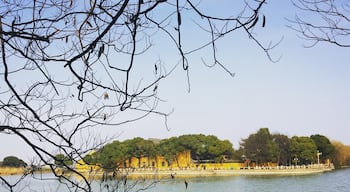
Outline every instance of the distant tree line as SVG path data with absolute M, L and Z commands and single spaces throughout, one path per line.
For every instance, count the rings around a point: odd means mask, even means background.
M 189 149 L 193 161 L 198 163 L 207 162 L 221 162 L 229 160 L 238 160 L 242 162 L 253 162 L 258 165 L 263 165 L 270 162 L 280 165 L 305 165 L 313 163 L 324 162 L 328 160 L 334 163 L 336 167 L 350 165 L 350 147 L 342 145 L 341 143 L 331 143 L 327 137 L 319 134 L 311 135 L 310 137 L 304 136 L 294 136 L 290 138 L 282 134 L 271 134 L 268 128 L 260 128 L 257 132 L 250 135 L 246 139 L 242 139 L 238 150 L 234 150 L 231 142 L 227 140 L 221 140 L 212 135 L 207 136 L 202 134 L 185 135 L 156 141 L 146 140 L 140 137 L 128 140 L 122 142 L 116 141 L 106 145 L 94 154 L 85 156 L 84 160 L 88 163 L 100 163 L 104 168 L 111 169 L 115 168 L 128 160 L 131 161 L 131 158 L 151 157 L 162 156 L 167 160 L 169 164 L 173 163 L 177 155 Z
M 255 133 L 246 138 L 241 141 L 239 150 L 235 152 L 238 159 L 252 161 L 258 164 L 264 164 L 268 162 L 274 162 L 280 165 L 306 164 L 322 162 L 329 160 L 334 163 L 336 167 L 350 165 L 350 147 L 349 147 L 337 142 L 331 143 L 327 137 L 319 134 L 311 135 L 310 137 L 302 136 L 294 136 L 290 138 L 288 136 L 281 134 L 270 134 L 269 129 L 267 128 L 262 128 Z
M 147 157 L 154 158 L 158 156 L 164 157 L 168 164 L 175 163 L 177 155 L 186 151 L 190 151 L 191 159 L 197 163 L 208 162 L 222 162 L 230 160 L 238 160 L 242 162 L 253 162 L 258 165 L 263 165 L 270 162 L 280 165 L 288 165 L 317 163 L 319 158 L 320 162 L 324 162 L 329 159 L 338 168 L 344 166 L 350 166 L 350 147 L 338 142 L 332 142 L 325 136 L 319 134 L 311 135 L 310 137 L 302 136 L 294 136 L 290 138 L 282 134 L 271 134 L 268 128 L 260 128 L 257 132 L 250 135 L 245 139 L 241 139 L 239 150 L 234 150 L 232 143 L 227 140 L 219 140 L 216 136 L 210 135 L 196 134 L 184 135 L 177 137 L 173 137 L 161 140 L 147 140 L 139 137 L 123 141 L 115 141 L 105 145 L 93 154 L 86 155 L 83 159 L 87 164 L 99 164 L 106 170 L 121 167 L 127 161 L 131 162 L 131 158 L 138 158 Z M 2 162 L 0 162 L 0 166 L 15 167 L 23 167 L 28 165 L 24 161 L 14 156 L 9 156 L 4 158 Z M 54 164 L 58 167 L 73 166 L 73 160 L 62 154 L 55 154 Z

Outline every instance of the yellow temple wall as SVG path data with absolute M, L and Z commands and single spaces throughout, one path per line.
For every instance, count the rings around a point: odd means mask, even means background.
M 125 162 L 123 166 L 119 168 L 133 168 L 137 169 L 150 168 L 155 168 L 159 170 L 180 169 L 215 169 L 219 170 L 221 169 L 230 170 L 239 169 L 244 166 L 244 163 L 193 163 L 191 156 L 190 151 L 186 151 L 179 154 L 172 160 L 170 166 L 166 159 L 162 156 L 158 156 L 154 158 L 144 157 L 139 158 L 133 157 Z M 94 171 L 100 169 L 100 166 L 96 165 L 90 165 L 86 164 L 83 160 L 79 160 L 75 166 L 76 169 L 88 171 Z

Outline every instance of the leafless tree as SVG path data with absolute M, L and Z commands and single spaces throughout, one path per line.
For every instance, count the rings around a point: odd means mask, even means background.
M 246 33 L 247 40 L 251 40 L 269 56 L 269 51 L 273 46 L 269 43 L 266 47 L 256 37 L 253 31 L 256 27 L 265 27 L 265 16 L 261 12 L 266 0 L 236 1 L 231 13 L 225 16 L 212 14 L 200 6 L 204 3 L 200 0 L 91 0 L 82 1 L 74 0 L 0 0 L 0 47 L 1 57 L 0 76 L 0 133 L 19 138 L 31 148 L 40 163 L 49 167 L 54 176 L 66 184 L 70 190 L 92 191 L 91 182 L 87 177 L 69 166 L 64 165 L 73 175 L 83 178 L 78 180 L 56 171 L 55 154 L 63 154 L 76 163 L 80 159 L 90 150 L 100 147 L 109 139 L 101 136 L 104 128 L 119 125 L 138 120 L 150 114 L 160 115 L 166 119 L 170 112 L 157 111 L 157 104 L 161 101 L 157 94 L 161 80 L 169 76 L 175 67 L 180 66 L 187 75 L 190 67 L 190 56 L 205 49 L 210 49 L 212 54 L 212 65 L 207 60 L 203 60 L 208 66 L 217 66 L 234 76 L 217 56 L 217 41 L 237 31 Z M 170 52 L 179 59 L 166 67 L 161 57 L 150 63 L 143 61 L 144 55 L 151 51 L 155 52 L 163 48 L 154 42 L 160 38 L 164 39 Z M 208 38 L 197 44 L 187 41 L 191 36 L 185 28 L 192 24 L 200 31 L 206 34 Z M 14 191 L 22 179 L 12 183 L 4 177 L 0 177 L 1 183 L 10 191 Z M 227 5 L 215 2 L 215 10 Z M 30 172 L 22 177 L 31 177 Z
M 321 42 L 325 42 L 333 44 L 342 47 L 350 47 L 350 38 L 349 40 L 350 28 L 349 26 L 350 22 L 350 1 L 320 0 L 293 0 L 293 5 L 300 10 L 299 15 L 294 17 L 296 18 L 288 20 L 292 23 L 291 28 L 292 28 L 300 33 L 302 38 L 304 38 L 310 42 L 312 42 L 306 47 L 312 47 Z

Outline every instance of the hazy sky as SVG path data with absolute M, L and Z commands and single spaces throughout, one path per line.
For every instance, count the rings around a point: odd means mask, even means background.
M 139 136 L 145 138 L 166 138 L 186 134 L 211 134 L 231 141 L 236 149 L 239 147 L 239 141 L 263 127 L 268 127 L 272 133 L 281 133 L 290 136 L 309 136 L 313 134 L 322 134 L 333 140 L 338 140 L 350 146 L 350 135 L 348 134 L 350 122 L 350 67 L 348 59 L 348 50 L 323 43 L 308 49 L 302 46 L 308 43 L 297 37 L 297 33 L 285 26 L 289 23 L 284 19 L 294 17 L 295 10 L 289 1 L 270 0 L 264 10 L 267 18 L 265 29 L 256 30 L 257 37 L 265 43 L 270 41 L 277 42 L 283 38 L 280 44 L 271 51 L 272 58 L 281 58 L 279 62 L 273 63 L 266 57 L 265 53 L 252 42 L 247 39 L 246 34 L 236 33 L 219 42 L 219 55 L 221 60 L 231 71 L 236 73 L 235 77 L 232 77 L 219 67 L 209 68 L 204 66 L 199 59 L 194 59 L 190 66 L 190 77 L 191 91 L 187 92 L 188 88 L 186 73 L 180 68 L 176 69 L 170 77 L 159 85 L 159 96 L 166 101 L 159 106 L 164 112 L 175 110 L 168 119 L 169 131 L 165 128 L 162 117 L 156 116 L 151 116 L 136 122 L 116 128 L 121 134 L 118 139 L 123 140 Z M 31 155 L 24 150 L 21 142 L 0 135 L 1 144 L 0 159 L 8 155 L 16 155 L 25 159 L 29 159 Z M 152 60 L 159 55 L 154 55 L 150 59 L 146 54 L 145 59 Z M 193 33 L 193 42 L 200 39 Z M 159 53 L 160 57 L 166 49 Z M 213 10 L 219 12 L 228 10 Z M 193 55 L 200 57 L 204 55 Z

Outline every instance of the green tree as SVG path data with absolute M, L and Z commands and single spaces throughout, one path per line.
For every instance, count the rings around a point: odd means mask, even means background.
M 281 134 L 273 134 L 272 137 L 273 142 L 278 146 L 278 150 L 277 163 L 280 165 L 287 165 L 289 164 L 291 159 L 291 155 L 289 149 L 290 149 L 290 145 L 291 141 L 289 137 L 285 135 Z
M 161 155 L 167 160 L 169 165 L 171 165 L 173 162 L 174 164 L 173 160 L 177 161 L 176 156 L 178 154 L 185 151 L 186 149 L 178 144 L 179 141 L 177 137 L 172 137 L 170 138 L 161 140 L 158 146 L 159 151 L 160 155 Z M 177 163 L 176 161 L 175 163 Z
M 246 158 L 249 159 L 258 163 L 277 162 L 279 152 L 278 145 L 274 142 L 273 141 L 268 128 L 260 128 L 257 133 L 249 135 L 248 139 L 243 139 L 241 143 L 241 147 Z
M 55 165 L 62 168 L 63 167 L 71 166 L 73 164 L 73 160 L 68 156 L 66 156 L 63 154 L 59 154 L 55 155 L 54 161 Z
M 98 153 L 92 153 L 94 154 L 89 154 L 84 157 L 83 158 L 83 159 L 86 164 L 90 164 L 90 165 L 98 163 Z
M 224 156 L 232 156 L 233 152 L 233 148 L 231 143 L 227 140 L 222 141 L 215 136 L 211 135 L 207 136 L 202 134 L 193 134 L 191 135 L 184 135 L 179 137 L 178 140 L 178 145 L 183 146 L 179 148 L 181 149 L 181 148 L 192 151 L 191 152 L 191 158 L 200 162 L 200 161 L 207 160 L 218 162 L 222 160 Z
M 316 159 L 317 147 L 314 141 L 309 137 L 303 136 L 299 137 L 297 136 L 293 136 L 291 139 L 290 150 L 294 163 L 307 164 L 316 162 Z
M 192 134 L 190 135 L 183 135 L 178 137 L 178 144 L 180 149 L 182 148 L 186 150 L 190 150 L 191 152 L 191 158 L 198 161 L 204 160 L 208 160 L 209 159 L 207 151 L 209 146 L 208 147 L 208 143 L 206 140 L 206 136 L 202 134 Z
M 206 157 L 215 161 L 215 162 L 219 162 L 223 160 L 224 160 L 225 157 L 231 158 L 233 154 L 233 147 L 231 142 L 227 140 L 220 140 L 215 136 L 208 136 L 207 139 L 207 145 L 206 143 L 207 149 L 207 153 Z
M 26 163 L 22 160 L 14 156 L 8 156 L 4 158 L 2 164 L 2 166 L 15 167 L 23 167 L 27 166 L 27 163 Z
M 113 142 L 104 146 L 98 151 L 97 150 L 96 154 L 98 161 L 105 170 L 110 171 L 123 166 L 126 159 L 127 160 L 131 155 L 132 154 L 128 154 L 127 148 L 123 146 L 122 142 L 117 141 L 113 141 Z
M 170 161 L 176 157 L 176 155 L 187 150 L 189 150 L 191 154 L 191 158 L 199 162 L 204 161 L 211 161 L 218 162 L 222 161 L 224 157 L 231 157 L 233 154 L 233 150 L 232 143 L 227 140 L 221 140 L 216 137 L 211 135 L 207 136 L 202 134 L 191 134 L 189 135 L 183 135 L 178 137 L 174 137 L 167 139 L 162 140 L 159 145 L 160 154 Z
M 322 135 L 316 134 L 316 135 L 309 136 L 315 143 L 317 147 L 317 150 L 323 154 L 320 157 L 321 160 L 331 159 L 335 152 L 335 149 L 333 145 L 327 137 Z
M 234 160 L 238 160 L 242 162 L 245 162 L 243 161 L 247 160 L 246 155 L 245 157 L 244 151 L 241 145 L 238 150 L 234 150 L 234 153 L 232 155 L 232 159 Z
M 125 148 L 126 152 L 126 157 L 128 157 L 129 161 L 130 161 L 132 157 L 140 158 L 145 157 L 155 158 L 156 157 L 158 153 L 157 154 L 156 146 L 154 142 L 149 140 L 146 140 L 140 137 L 139 137 L 132 139 L 122 142 L 122 146 Z M 139 166 L 140 167 L 141 167 L 140 163 Z
M 125 162 L 127 161 L 131 162 L 131 158 L 135 157 L 139 159 L 143 157 L 147 157 L 154 158 L 159 154 L 157 151 L 155 143 L 153 141 L 142 139 L 144 138 L 137 137 L 137 138 L 126 140 L 122 142 L 118 141 L 115 141 L 102 147 L 96 154 L 92 154 L 97 157 L 97 162 L 101 163 L 102 167 L 107 170 L 112 170 L 119 167 L 124 167 Z M 138 167 L 141 167 L 140 163 Z

